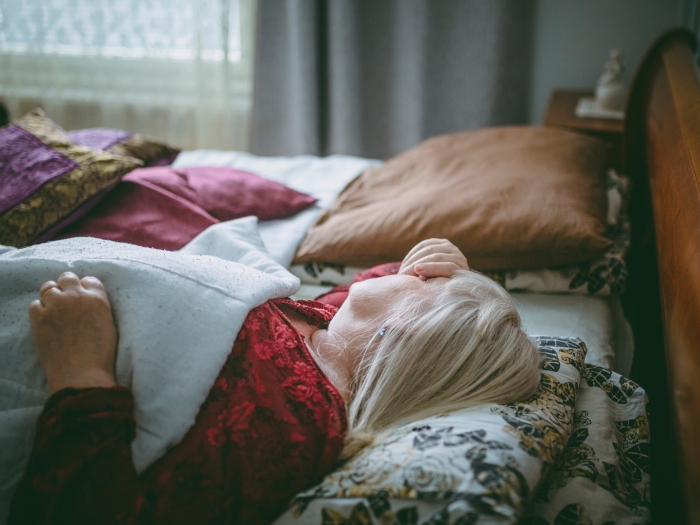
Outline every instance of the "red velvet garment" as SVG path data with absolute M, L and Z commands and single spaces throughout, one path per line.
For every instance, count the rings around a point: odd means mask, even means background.
M 343 447 L 347 421 L 344 405 L 340 395 L 313 361 L 299 333 L 294 329 L 278 306 L 288 305 L 314 325 L 325 328 L 337 309 L 310 301 L 273 300 L 249 312 L 224 367 L 199 412 L 194 425 L 179 444 L 174 447 L 139 477 L 135 474 L 130 444 L 136 431 L 132 413 L 132 394 L 124 388 L 64 389 L 50 397 L 38 422 L 33 452 L 24 479 L 13 498 L 9 525 L 55 524 L 170 524 L 269 523 L 282 513 L 293 495 L 318 481 L 329 472 Z

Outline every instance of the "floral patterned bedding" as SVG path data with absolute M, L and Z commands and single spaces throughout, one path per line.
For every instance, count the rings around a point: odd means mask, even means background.
M 478 407 L 424 420 L 396 430 L 329 475 L 317 486 L 297 496 L 277 524 L 379 525 L 448 524 L 471 525 L 477 524 L 582 525 L 616 525 L 642 523 L 649 519 L 649 426 L 646 394 L 638 385 L 616 373 L 584 363 L 585 345 L 578 339 L 539 337 L 542 360 L 541 387 L 532 399 L 522 403 Z
M 650 444 L 648 402 L 645 392 L 637 384 L 618 374 L 593 365 L 586 365 L 574 415 L 574 429 L 564 452 L 555 466 L 542 480 L 532 502 L 527 506 L 522 524 L 533 525 L 584 525 L 603 524 L 607 525 L 640 524 L 649 521 L 650 492 Z

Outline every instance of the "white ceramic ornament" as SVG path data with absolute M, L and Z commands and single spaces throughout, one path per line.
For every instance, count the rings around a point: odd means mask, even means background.
M 596 102 L 599 107 L 614 110 L 622 110 L 624 105 L 626 94 L 626 86 L 621 82 L 620 78 L 621 74 L 625 69 L 621 52 L 617 48 L 610 51 L 609 59 L 605 64 L 603 73 L 597 82 L 595 93 Z

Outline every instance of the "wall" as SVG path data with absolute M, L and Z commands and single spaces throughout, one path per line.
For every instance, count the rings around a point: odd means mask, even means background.
M 558 87 L 593 87 L 612 48 L 620 49 L 623 53 L 627 69 L 623 75 L 623 81 L 628 84 L 636 67 L 649 45 L 663 30 L 677 25 L 683 19 L 688 0 L 536 0 L 533 59 L 530 95 L 530 121 L 533 125 L 542 123 L 551 90 Z

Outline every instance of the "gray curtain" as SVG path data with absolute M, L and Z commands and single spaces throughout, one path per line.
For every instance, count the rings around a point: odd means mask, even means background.
M 532 0 L 259 0 L 251 149 L 259 155 L 331 154 L 339 153 L 384 159 L 435 135 L 494 125 L 526 122 L 533 23 Z
M 678 21 L 679 25 L 684 26 L 694 33 L 700 41 L 700 8 L 698 0 L 684 0 L 682 6 L 680 17 Z M 700 57 L 700 48 L 696 52 L 696 58 Z

